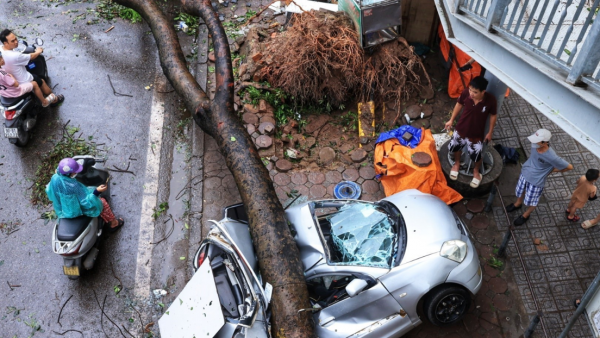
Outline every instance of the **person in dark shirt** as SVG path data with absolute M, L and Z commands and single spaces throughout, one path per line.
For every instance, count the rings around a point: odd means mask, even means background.
M 445 125 L 445 130 L 450 130 L 460 112 L 462 113 L 457 123 L 449 145 L 449 152 L 454 153 L 454 158 L 455 162 L 450 173 L 450 179 L 455 180 L 458 178 L 462 148 L 466 146 L 471 160 L 475 163 L 473 167 L 473 179 L 470 186 L 474 188 L 478 187 L 483 177 L 480 171 L 482 156 L 483 143 L 491 141 L 493 132 L 497 119 L 497 103 L 495 97 L 491 94 L 486 92 L 488 81 L 480 75 L 472 79 L 467 89 L 463 91 L 454 108 L 451 118 Z M 485 135 L 485 127 L 488 117 L 490 118 L 489 131 Z

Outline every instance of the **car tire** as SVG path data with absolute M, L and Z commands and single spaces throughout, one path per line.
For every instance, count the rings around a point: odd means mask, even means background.
M 450 325 L 462 319 L 471 306 L 471 296 L 468 291 L 461 287 L 453 285 L 443 285 L 431 291 L 426 297 L 423 306 L 423 310 L 426 316 L 431 323 L 437 326 L 443 326 Z

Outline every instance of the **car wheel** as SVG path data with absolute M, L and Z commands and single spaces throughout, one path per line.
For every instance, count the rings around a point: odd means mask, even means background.
M 429 294 L 427 296 L 424 303 L 424 310 L 427 317 L 431 323 L 437 326 L 442 326 L 452 324 L 463 318 L 470 306 L 471 302 L 471 297 L 469 292 L 460 287 L 447 285 L 435 289 Z

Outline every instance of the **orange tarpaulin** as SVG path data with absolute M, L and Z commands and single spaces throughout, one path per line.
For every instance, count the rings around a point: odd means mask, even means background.
M 447 40 L 441 24 L 438 27 L 438 34 L 440 38 L 440 48 L 445 60 L 448 61 L 453 48 L 456 60 L 452 59 L 450 69 L 448 85 L 448 95 L 452 98 L 458 98 L 465 88 L 463 85 L 463 81 L 468 86 L 472 78 L 480 75 L 482 70 L 480 65 L 476 62 L 472 62 L 472 69 L 461 72 L 459 72 L 458 67 L 461 67 L 472 58 L 470 56 L 452 44 Z
M 433 137 L 429 129 L 422 129 L 422 137 L 420 142 L 417 147 L 413 149 L 400 144 L 396 138 L 389 139 L 383 142 L 378 143 L 375 149 L 374 160 L 376 173 L 382 175 L 381 180 L 386 196 L 408 189 L 417 189 L 422 192 L 432 194 L 442 199 L 445 203 L 450 204 L 460 201 L 462 197 L 460 194 L 448 186 L 441 167 Z M 432 157 L 432 163 L 426 167 L 419 167 L 412 163 L 411 156 L 417 152 L 424 152 L 428 154 Z

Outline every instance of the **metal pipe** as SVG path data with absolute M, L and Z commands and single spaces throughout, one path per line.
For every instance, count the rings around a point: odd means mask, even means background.
M 498 190 L 496 187 L 496 185 L 492 185 L 492 188 L 488 197 L 484 210 L 485 212 L 489 212 L 491 211 L 492 205 Z
M 595 0 L 595 1 L 590 10 L 587 16 L 585 23 L 584 23 L 582 29 L 581 27 L 580 33 L 575 42 L 575 45 L 570 56 L 569 57 L 566 63 L 570 65 L 578 50 L 578 46 L 581 41 L 582 41 L 585 34 L 590 26 L 590 23 L 595 13 L 595 8 L 598 7 L 600 0 Z M 581 0 L 584 1 L 586 0 Z
M 598 290 L 600 286 L 600 274 L 599 272 L 582 297 L 579 305 L 574 313 L 569 320 L 569 321 L 560 335 L 559 338 L 566 338 L 570 330 L 576 322 L 579 316 L 584 312 L 586 307 Z
M 531 281 L 529 277 L 528 272 L 525 266 L 519 247 L 518 242 L 513 232 L 513 227 L 511 223 L 501 194 L 498 195 L 500 199 L 505 216 L 507 221 L 509 225 L 509 231 L 511 232 L 511 236 L 514 238 L 516 250 L 526 279 L 529 290 L 534 301 L 535 306 L 538 313 L 542 313 L 540 309 L 539 302 L 534 292 Z M 540 316 L 540 321 L 544 334 L 546 338 L 548 337 L 544 323 L 543 319 Z M 495 181 L 494 185 L 498 185 L 498 181 Z
M 536 0 L 532 10 L 526 23 L 521 35 L 521 39 L 524 39 L 526 34 L 529 29 L 531 23 L 533 19 L 538 6 L 540 2 L 539 0 Z M 538 22 L 539 24 L 539 19 Z
M 572 84 L 576 84 L 580 79 L 582 75 L 593 75 L 594 70 L 595 70 L 600 62 L 600 48 L 597 47 L 600 42 L 600 20 L 595 19 L 589 31 L 581 49 L 580 54 L 576 59 L 566 80 L 567 83 Z
M 549 2 L 545 0 L 542 0 L 543 4 L 542 8 L 539 13 L 540 17 L 535 21 L 537 21 L 531 36 L 530 35 L 529 41 L 531 44 L 536 37 L 537 36 L 535 36 L 541 23 L 545 12 Z M 532 17 L 533 17 L 535 13 L 532 13 Z
M 532 320 L 524 333 L 524 338 L 530 338 L 533 334 L 537 325 L 540 321 L 541 313 L 537 313 Z

